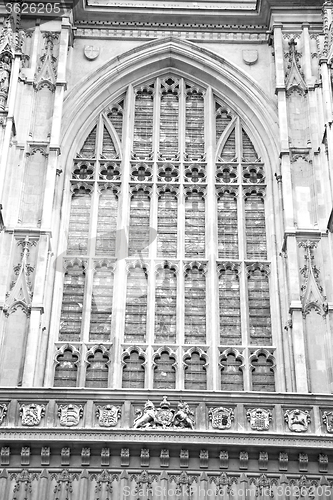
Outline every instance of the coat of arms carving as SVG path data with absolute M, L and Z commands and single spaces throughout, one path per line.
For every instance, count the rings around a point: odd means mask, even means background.
M 105 405 L 103 406 L 96 406 L 96 411 L 95 413 L 98 420 L 99 425 L 103 427 L 114 427 L 116 426 L 121 415 L 121 410 L 120 406 L 109 405 Z
M 143 410 L 139 409 L 135 411 L 138 416 L 134 419 L 134 429 L 141 428 L 161 428 L 165 429 L 172 428 L 194 428 L 194 419 L 192 418 L 194 415 L 189 406 L 186 402 L 179 402 L 176 409 L 170 409 L 170 403 L 165 395 L 160 405 L 157 409 L 152 401 L 148 400 L 145 404 Z
M 215 429 L 225 430 L 230 428 L 234 419 L 234 411 L 230 408 L 219 407 L 211 409 L 210 408 L 209 415 L 209 419 L 211 420 L 212 426 Z
M 328 411 L 325 411 L 322 416 L 323 423 L 326 425 L 326 429 L 328 433 L 333 433 L 333 413 L 332 411 L 326 412 Z
M 27 426 L 35 426 L 40 424 L 41 420 L 45 415 L 45 405 L 33 404 L 22 404 L 20 407 L 20 414 L 22 421 L 22 425 Z
M 0 425 L 2 424 L 5 417 L 7 413 L 8 408 L 7 404 L 0 404 Z
M 287 422 L 289 429 L 294 432 L 305 432 L 308 430 L 308 426 L 311 422 L 311 419 L 309 411 L 296 409 L 294 410 L 287 410 L 284 415 L 285 422 Z
M 270 410 L 259 408 L 254 408 L 256 409 L 251 409 L 247 411 L 247 419 L 250 423 L 251 429 L 259 431 L 264 431 L 269 430 L 270 424 L 272 420 L 272 413 Z
M 70 427 L 78 425 L 80 420 L 83 416 L 83 409 L 82 405 L 68 404 L 70 405 L 60 405 L 58 409 L 58 414 L 60 421 L 60 425 L 63 426 Z

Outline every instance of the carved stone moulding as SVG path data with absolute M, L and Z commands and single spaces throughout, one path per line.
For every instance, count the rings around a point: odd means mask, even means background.
M 285 421 L 287 424 L 290 431 L 295 432 L 306 432 L 310 423 L 311 423 L 311 419 L 310 412 L 306 410 L 295 409 L 285 410 L 284 417 Z

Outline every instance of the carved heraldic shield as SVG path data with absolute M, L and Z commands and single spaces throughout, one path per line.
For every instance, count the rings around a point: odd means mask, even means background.
M 222 430 L 230 428 L 234 419 L 234 412 L 231 408 L 217 407 L 218 408 L 211 409 L 209 412 L 209 417 L 211 421 L 212 425 L 213 428 Z
M 22 418 L 22 425 L 29 426 L 34 426 L 39 424 L 42 418 L 45 414 L 45 405 L 32 404 L 26 405 L 22 404 L 20 408 L 20 414 Z
M 104 406 L 97 406 L 96 409 L 96 416 L 98 419 L 99 425 L 103 427 L 113 427 L 117 425 L 118 421 L 118 419 L 121 415 L 121 410 L 119 406 L 110 405 L 106 405 Z

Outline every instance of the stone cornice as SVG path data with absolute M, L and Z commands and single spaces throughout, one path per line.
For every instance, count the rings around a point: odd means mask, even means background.
M 322 439 L 315 436 L 301 435 L 264 435 L 257 433 L 249 434 L 245 432 L 216 431 L 212 432 L 202 431 L 171 432 L 151 429 L 138 431 L 119 429 L 103 431 L 99 429 L 75 429 L 71 430 L 38 428 L 34 429 L 13 429 L 7 428 L 0 431 L 0 441 L 12 442 L 28 441 L 37 443 L 56 442 L 83 442 L 87 444 L 111 442 L 126 445 L 132 443 L 148 444 L 153 443 L 192 445 L 199 445 L 203 447 L 217 444 L 221 447 L 233 445 L 251 447 L 273 447 L 277 448 L 290 447 L 311 449 L 315 450 L 322 449 L 333 450 L 333 436 L 323 436 Z

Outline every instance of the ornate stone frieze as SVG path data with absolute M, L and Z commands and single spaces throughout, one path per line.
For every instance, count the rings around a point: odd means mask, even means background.
M 60 405 L 58 408 L 58 414 L 60 421 L 60 426 L 71 427 L 78 425 L 80 420 L 83 416 L 83 405 L 68 404 L 70 405 Z
M 311 417 L 309 411 L 305 410 L 296 409 L 293 409 L 285 411 L 284 418 L 287 424 L 289 429 L 293 432 L 305 432 L 308 430 L 308 426 L 311 422 Z
M 2 424 L 6 416 L 8 409 L 8 405 L 4 403 L 2 404 L 0 404 L 0 425 Z
M 209 418 L 214 429 L 219 429 L 221 430 L 230 429 L 231 425 L 234 420 L 234 410 L 230 408 L 221 407 L 217 407 L 209 410 Z
M 166 396 L 164 396 L 160 406 L 156 408 L 153 402 L 149 400 L 145 403 L 143 410 L 138 409 L 136 412 L 137 416 L 134 421 L 134 429 L 157 428 L 163 429 L 186 428 L 194 429 L 194 422 L 193 418 L 194 414 L 190 409 L 188 404 L 183 402 L 178 403 L 177 409 L 171 409 Z
M 327 315 L 327 307 L 326 296 L 324 295 L 322 286 L 320 285 L 319 278 L 320 271 L 315 264 L 313 252 L 317 247 L 317 242 L 308 240 L 299 242 L 299 247 L 304 249 L 305 254 L 304 256 L 305 262 L 304 266 L 299 270 L 304 280 L 304 282 L 301 287 L 301 296 L 303 315 L 304 317 L 313 309 L 323 316 Z
M 327 432 L 329 433 L 333 433 L 333 411 L 325 411 L 322 416 L 322 420 L 326 427 Z
M 20 407 L 20 413 L 22 425 L 27 426 L 35 426 L 40 424 L 41 420 L 45 415 L 45 405 L 33 404 L 22 404 Z
M 259 431 L 265 431 L 269 430 L 270 424 L 272 420 L 272 413 L 269 409 L 255 408 L 247 411 L 247 419 L 250 423 L 251 429 Z
M 97 405 L 95 414 L 98 420 L 99 425 L 102 427 L 114 427 L 116 426 L 121 415 L 121 410 L 120 406 L 108 405 L 102 405 L 104 406 Z

